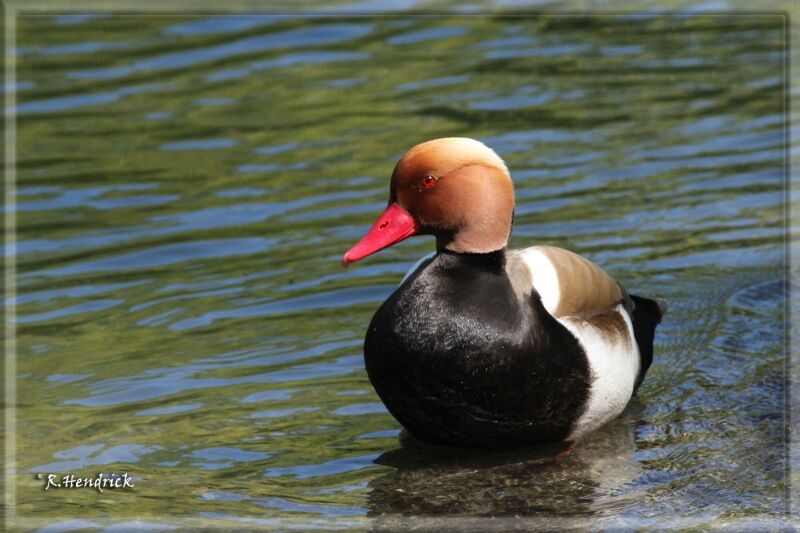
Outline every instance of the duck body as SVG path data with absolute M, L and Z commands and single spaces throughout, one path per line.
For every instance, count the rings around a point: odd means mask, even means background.
M 513 212 L 513 188 L 505 165 L 488 147 L 469 139 L 444 139 L 418 145 L 400 160 L 393 175 L 389 205 L 364 239 L 343 256 L 345 266 L 412 235 L 430 233 L 437 237 L 437 253 L 418 263 L 377 311 L 367 329 L 364 347 L 366 369 L 372 385 L 392 415 L 416 438 L 441 444 L 478 447 L 505 447 L 563 441 L 573 443 L 622 413 L 652 362 L 654 331 L 666 308 L 658 301 L 629 295 L 616 280 L 592 262 L 572 252 L 546 245 L 511 251 L 506 248 Z M 455 145 L 456 156 L 438 153 Z
M 416 437 L 432 442 L 473 446 L 506 446 L 566 439 L 586 400 L 590 377 L 587 362 L 577 341 L 545 311 L 538 295 L 533 294 L 525 301 L 518 301 L 506 271 L 505 250 L 484 255 L 442 253 L 413 273 L 377 311 L 368 329 L 364 347 L 367 372 L 373 385 L 390 412 Z
M 654 330 L 661 312 L 656 301 L 649 308 L 640 297 L 639 313 L 630 314 L 628 309 L 637 307 L 632 298 L 608 312 L 587 317 L 555 318 L 546 308 L 534 284 L 527 292 L 513 285 L 527 282 L 531 262 L 518 252 L 497 251 L 489 254 L 463 254 L 443 252 L 422 263 L 378 309 L 368 328 L 364 348 L 366 368 L 372 384 L 393 416 L 416 437 L 435 443 L 485 447 L 502 447 L 575 440 L 621 413 L 652 360 L 652 334 L 635 337 L 632 316 L 639 317 L 640 330 Z M 591 360 L 590 350 L 598 351 L 609 364 L 602 368 Z M 569 252 L 541 246 L 530 250 L 573 255 Z

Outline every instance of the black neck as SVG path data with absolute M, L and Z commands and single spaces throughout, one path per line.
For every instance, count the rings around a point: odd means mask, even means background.
M 457 268 L 470 268 L 482 270 L 492 273 L 498 274 L 505 271 L 506 259 L 506 248 L 501 249 L 486 253 L 460 253 L 445 249 L 439 249 L 439 261 L 441 266 Z

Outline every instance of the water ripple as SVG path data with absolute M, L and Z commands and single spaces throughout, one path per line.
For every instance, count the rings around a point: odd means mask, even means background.
M 189 516 L 191 529 L 254 527 L 281 529 L 407 529 L 404 519 L 431 517 L 506 520 L 512 529 L 596 526 L 629 529 L 735 525 L 768 523 L 783 512 L 784 279 L 784 17 L 738 17 L 650 12 L 628 16 L 412 16 L 395 11 L 418 3 L 365 0 L 313 13 L 158 16 L 80 15 L 18 18 L 17 151 L 17 319 L 18 515 L 64 516 L 43 529 L 105 527 L 102 511 L 118 530 L 172 526 L 129 519 L 130 511 L 149 516 Z M 507 161 L 517 188 L 513 247 L 547 243 L 579 251 L 611 271 L 629 290 L 670 300 L 670 311 L 658 332 L 655 362 L 636 398 L 622 416 L 584 441 L 562 465 L 537 461 L 538 450 L 479 454 L 427 447 L 404 434 L 370 386 L 361 351 L 368 320 L 414 261 L 435 248 L 431 236 L 411 239 L 344 271 L 340 254 L 361 237 L 386 204 L 392 166 L 405 149 L 423 139 L 468 135 L 488 143 Z M 80 490 L 69 505 L 29 479 L 33 472 L 91 474 L 99 468 L 142 476 L 135 493 L 115 492 L 116 507 Z
M 249 37 L 218 45 L 161 55 L 137 61 L 127 66 L 75 71 L 69 75 L 75 79 L 106 80 L 129 76 L 140 72 L 182 69 L 209 62 L 242 55 L 250 55 L 260 51 L 283 48 L 313 46 L 338 43 L 358 39 L 372 32 L 371 25 L 341 24 L 327 24 L 309 28 L 303 28 Z

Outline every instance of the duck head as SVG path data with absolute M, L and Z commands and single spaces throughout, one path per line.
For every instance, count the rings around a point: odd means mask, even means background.
M 345 266 L 414 235 L 423 234 L 436 236 L 438 249 L 461 253 L 488 253 L 505 247 L 510 234 L 514 207 L 513 185 L 506 165 L 496 153 L 481 142 L 467 138 L 441 138 L 416 145 L 399 160 L 392 174 L 388 206 L 362 240 L 344 254 L 342 262 Z

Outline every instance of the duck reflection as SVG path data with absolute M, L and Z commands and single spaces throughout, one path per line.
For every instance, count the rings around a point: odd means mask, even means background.
M 425 444 L 403 431 L 400 441 L 401 447 L 383 454 L 375 462 L 379 464 L 394 467 L 393 471 L 369 483 L 368 516 L 375 518 L 374 530 L 399 529 L 426 526 L 425 520 L 435 520 L 427 526 L 448 527 L 453 517 L 500 517 L 521 519 L 563 517 L 571 520 L 589 517 L 601 511 L 617 507 L 634 495 L 631 484 L 642 472 L 641 466 L 633 457 L 636 447 L 634 429 L 641 406 L 636 402 L 620 417 L 591 435 L 568 456 L 557 460 L 552 458 L 564 449 L 563 444 L 511 450 L 482 450 L 450 448 Z

